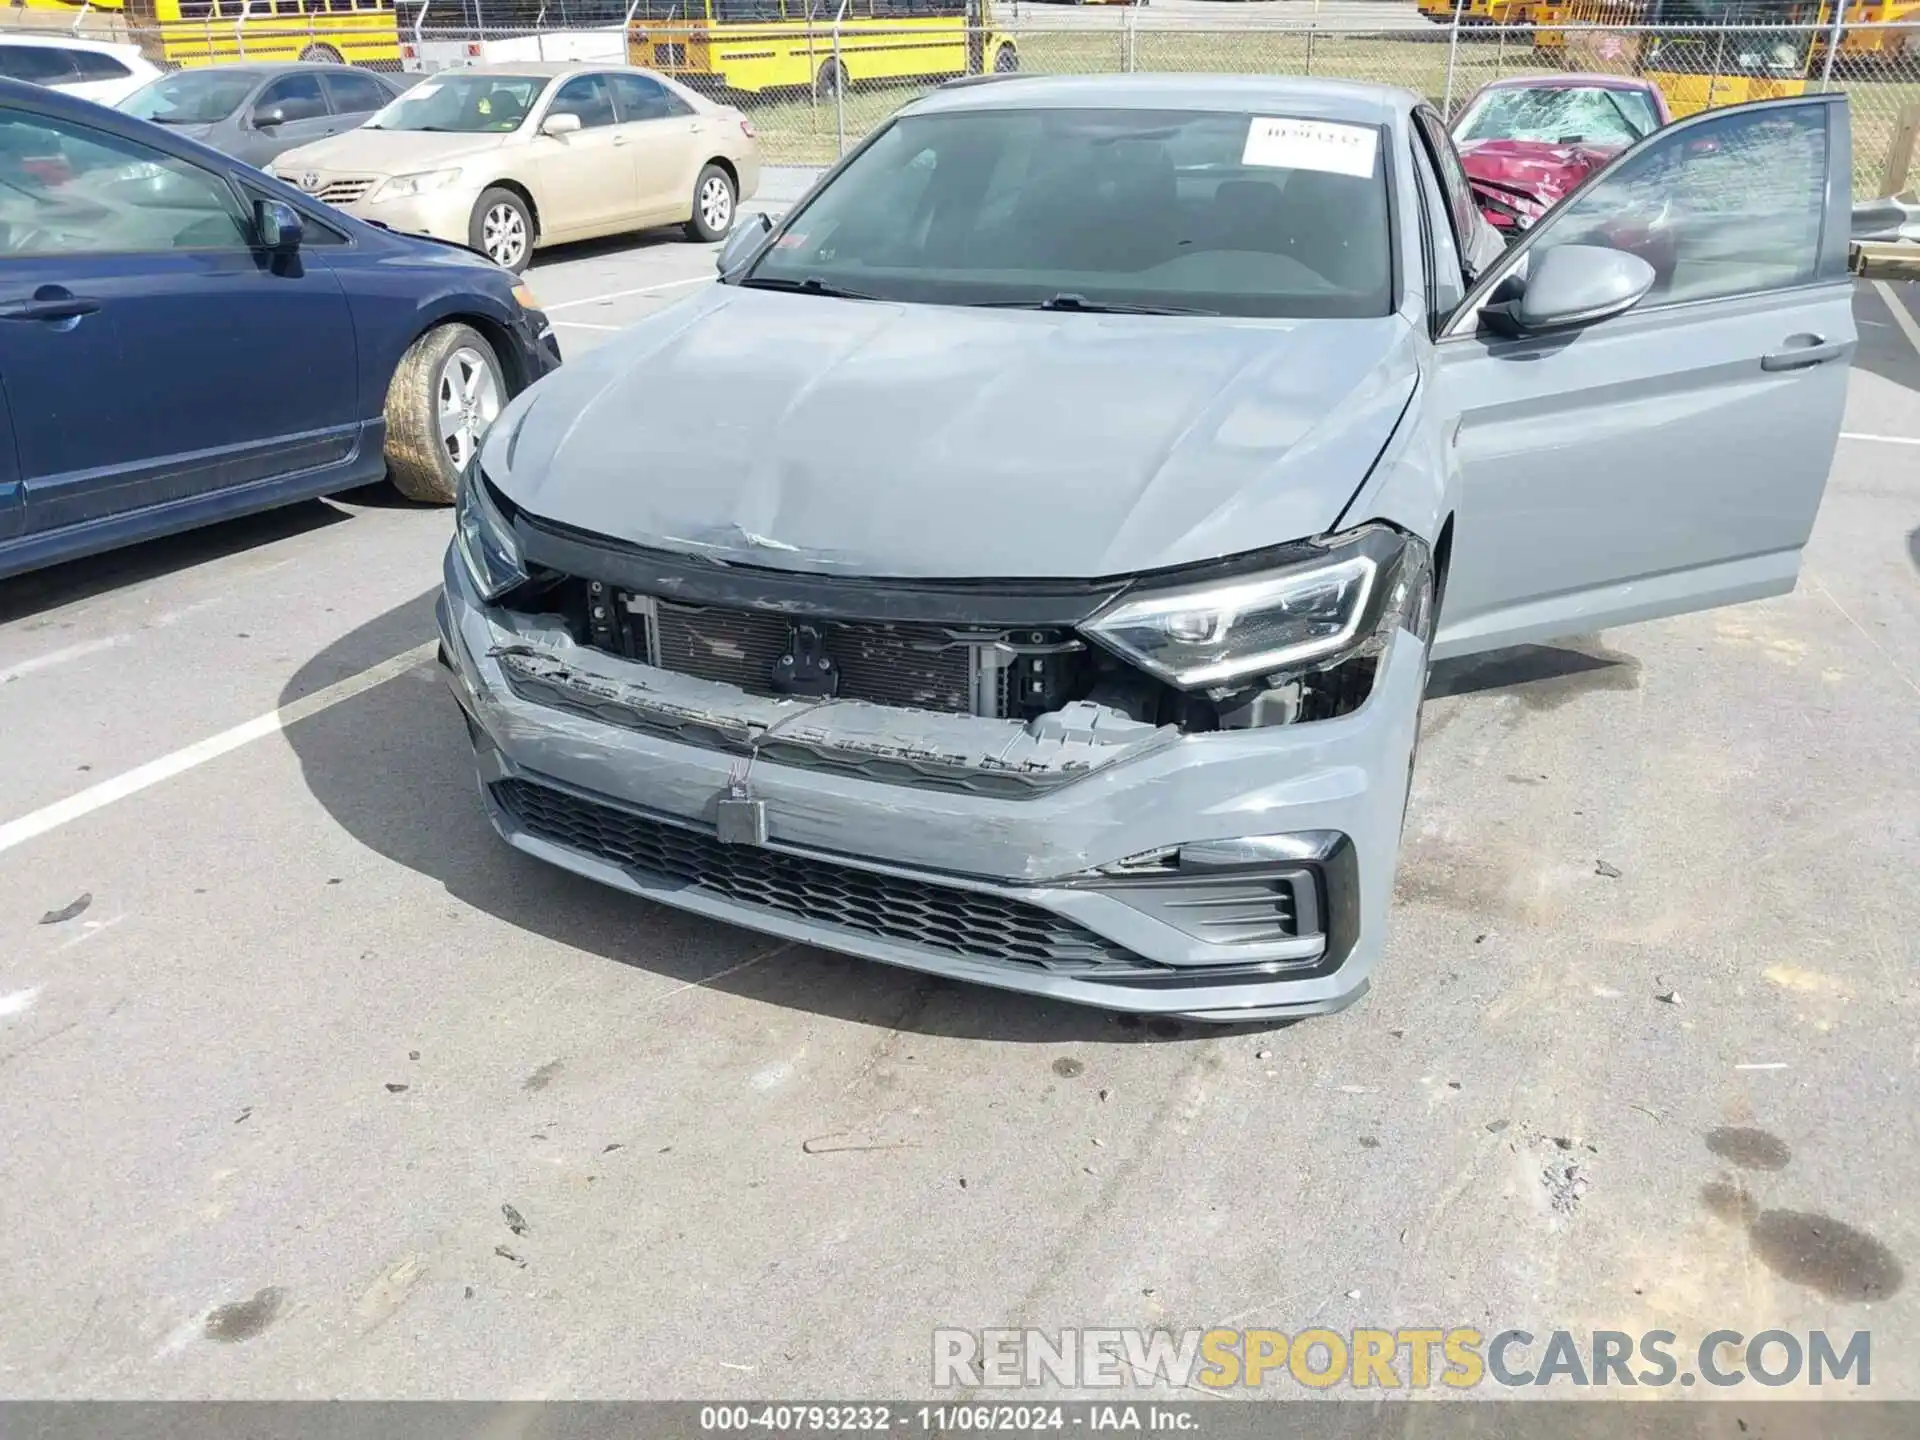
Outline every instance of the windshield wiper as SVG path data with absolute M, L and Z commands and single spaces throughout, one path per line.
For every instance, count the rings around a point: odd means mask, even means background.
M 1220 312 L 1205 309 L 1118 302 L 1092 301 L 1077 293 L 1061 292 L 1043 301 L 1001 301 L 971 302 L 970 308 L 1001 308 L 1080 313 L 1180 316 L 1217 316 Z
M 882 298 L 865 292 L 830 284 L 814 275 L 798 280 L 776 277 L 751 277 L 735 282 L 743 288 L 764 288 L 836 298 L 873 301 Z

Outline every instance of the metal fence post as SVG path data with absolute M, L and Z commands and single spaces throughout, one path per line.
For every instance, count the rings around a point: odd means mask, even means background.
M 1834 12 L 1822 69 L 1821 86 L 1823 91 L 1832 89 L 1832 76 L 1836 57 L 1842 38 L 1842 30 L 1847 0 L 1832 0 Z
M 1127 6 L 1122 11 L 1123 41 L 1123 63 L 1125 73 L 1135 73 L 1137 69 L 1137 28 L 1135 22 L 1134 6 Z
M 844 101 L 847 84 L 847 75 L 841 59 L 841 26 L 848 0 L 841 0 L 835 18 L 832 38 L 836 139 L 836 159 L 845 155 L 845 145 Z
M 1316 35 L 1320 10 L 1320 0 L 1314 0 L 1313 12 L 1308 24 L 1303 73 L 1311 77 Z
M 1443 118 L 1451 120 L 1451 98 L 1453 91 L 1458 45 L 1462 23 L 1465 0 L 1456 0 L 1449 36 L 1443 100 L 1441 110 Z

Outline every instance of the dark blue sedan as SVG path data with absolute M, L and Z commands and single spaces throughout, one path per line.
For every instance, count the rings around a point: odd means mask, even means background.
M 560 363 L 550 326 L 515 277 L 472 252 L 375 228 L 324 206 L 228 157 L 144 122 L 28 85 L 0 80 L 0 575 L 373 481 L 387 474 L 408 497 L 447 503 L 486 426 L 508 398 Z

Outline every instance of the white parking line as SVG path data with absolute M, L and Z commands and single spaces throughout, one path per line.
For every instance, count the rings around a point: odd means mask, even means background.
M 69 797 L 0 826 L 0 853 L 257 740 L 275 733 L 413 669 L 432 655 L 436 642 L 427 642 L 249 721 L 102 782 Z
M 589 322 L 580 322 L 557 320 L 552 323 L 557 327 L 609 332 L 617 332 L 626 327 L 620 326 Z
M 617 299 L 649 294 L 696 285 L 711 283 L 714 277 L 709 274 L 686 279 L 659 283 L 585 298 L 554 303 L 543 307 L 547 313 L 590 305 L 602 304 Z
M 1916 352 L 1920 354 L 1920 326 L 1887 282 L 1878 280 L 1872 282 L 1878 294 L 1891 313 L 1894 320 Z
M 1902 445 L 1920 445 L 1920 438 L 1874 434 L 1861 432 L 1841 432 L 1840 439 L 1864 441 Z

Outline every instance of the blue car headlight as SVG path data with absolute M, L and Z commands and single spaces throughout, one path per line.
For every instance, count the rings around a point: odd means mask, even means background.
M 476 462 L 467 467 L 457 491 L 455 506 L 456 544 L 469 575 L 484 600 L 493 601 L 528 579 L 514 530 Z

